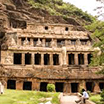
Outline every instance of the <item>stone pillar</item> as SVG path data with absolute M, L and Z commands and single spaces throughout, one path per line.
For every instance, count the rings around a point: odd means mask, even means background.
M 45 47 L 45 39 L 42 39 L 42 46 Z
M 62 51 L 63 59 L 63 65 L 67 65 L 66 62 L 66 47 L 62 47 Z
M 80 80 L 79 86 L 79 90 L 78 88 L 79 93 L 82 89 L 86 89 L 86 83 L 83 79 L 81 82 Z
M 34 46 L 34 43 L 32 38 L 30 38 L 30 46 Z
M 66 83 L 65 81 L 64 86 L 63 92 L 66 93 L 71 93 L 71 84 L 67 82 Z
M 69 45 L 68 44 L 68 40 L 65 40 L 65 46 Z
M 78 55 L 79 54 L 75 53 L 75 58 L 74 56 L 75 64 L 76 65 L 78 65 Z
M 50 65 L 53 65 L 53 54 L 50 54 Z
M 19 90 L 23 90 L 23 81 L 17 80 L 16 83 L 16 89 Z
M 84 56 L 84 64 L 87 65 L 88 65 L 88 60 L 87 55 L 89 54 L 85 53 Z
M 21 40 L 22 42 L 21 38 L 18 37 L 17 40 L 17 45 L 22 45 L 22 43 Z
M 58 61 L 60 61 L 60 65 L 63 65 L 63 58 L 61 52 L 59 55 L 60 60 Z
M 44 65 L 44 54 L 41 54 L 41 65 Z
M 25 65 L 25 53 L 22 53 L 22 65 Z
M 30 54 L 32 55 L 31 59 L 31 63 L 33 66 L 35 62 L 33 61 L 35 60 L 34 57 L 34 53 Z
M 69 63 L 68 59 L 68 55 L 67 53 L 66 60 L 67 65 L 69 65 L 69 64 L 68 61 Z
M 95 81 L 94 84 L 95 82 L 94 91 L 95 92 L 100 92 L 99 82 Z
M 32 81 L 32 90 L 39 91 L 40 89 L 40 82 L 35 79 Z

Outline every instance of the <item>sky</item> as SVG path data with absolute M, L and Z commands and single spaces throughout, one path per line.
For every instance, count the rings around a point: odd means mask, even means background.
M 83 11 L 87 11 L 88 13 L 93 15 L 93 16 L 97 15 L 97 11 L 94 11 L 95 8 L 101 6 L 102 4 L 98 2 L 95 1 L 97 0 L 63 0 L 64 2 L 68 2 L 83 10 Z

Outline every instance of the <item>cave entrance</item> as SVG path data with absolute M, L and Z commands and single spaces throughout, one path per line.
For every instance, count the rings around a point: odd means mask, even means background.
M 99 85 L 100 90 L 102 91 L 104 88 L 104 82 L 100 82 Z
M 68 54 L 68 64 L 70 65 L 74 65 L 75 64 L 74 61 L 74 54 L 70 53 L 72 54 Z
M 16 89 L 16 80 L 8 80 L 7 83 L 7 89 Z
M 32 82 L 28 81 L 26 82 L 24 82 L 23 85 L 23 90 L 32 90 Z
M 57 54 L 53 54 L 53 65 L 59 65 L 59 55 Z
M 86 87 L 87 91 L 89 91 L 93 92 L 94 88 L 94 82 L 86 82 Z
M 31 54 L 27 53 L 26 55 L 25 53 L 25 64 L 27 65 L 31 64 Z
M 21 64 L 22 56 L 22 54 L 20 53 L 14 53 L 14 61 L 13 59 L 14 64 Z
M 50 59 L 49 54 L 44 54 L 44 65 L 50 65 Z
M 63 82 L 56 82 L 55 85 L 56 92 L 63 92 L 64 84 Z
M 88 54 L 87 58 L 88 60 L 88 64 L 92 63 L 91 62 L 92 54 Z
M 78 61 L 79 65 L 83 65 L 84 63 L 84 54 L 78 54 Z
M 35 63 L 36 65 L 40 65 L 41 63 L 41 54 L 37 54 L 39 53 L 35 54 Z
M 40 85 L 40 91 L 48 92 L 47 91 L 47 84 L 49 83 L 45 82 L 41 82 Z
M 74 93 L 78 92 L 79 84 L 80 83 L 71 83 L 71 92 Z

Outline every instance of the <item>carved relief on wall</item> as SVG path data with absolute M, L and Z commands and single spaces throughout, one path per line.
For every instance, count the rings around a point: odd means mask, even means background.
M 50 46 L 52 47 L 56 47 L 56 42 L 52 39 Z
M 11 46 L 16 46 L 16 42 L 13 37 L 10 37 L 8 41 L 8 45 Z
M 29 42 L 27 38 L 26 38 L 23 43 L 23 46 L 29 46 Z
M 79 39 L 76 40 L 76 45 L 81 45 L 81 43 Z
M 5 62 L 6 64 L 10 64 L 14 62 L 13 61 L 12 53 L 7 53 L 6 57 L 5 58 Z
M 42 45 L 42 43 L 40 39 L 39 38 L 36 44 L 37 47 L 41 47 Z

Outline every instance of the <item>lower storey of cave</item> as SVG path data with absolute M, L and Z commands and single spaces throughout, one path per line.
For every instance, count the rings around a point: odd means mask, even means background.
M 87 91 L 96 92 L 100 92 L 103 88 L 104 90 L 104 80 L 97 80 L 99 79 L 95 80 L 96 79 L 92 80 L 94 79 L 79 79 L 67 80 L 69 79 L 65 80 L 51 80 L 47 79 L 49 80 L 44 79 L 46 80 L 34 79 L 30 78 L 28 79 L 24 78 L 26 79 L 9 78 L 5 78 L 7 79 L 1 79 L 1 82 L 4 84 L 5 88 L 9 89 L 24 90 L 30 90 L 41 91 L 45 91 L 46 93 L 47 89 L 47 84 L 54 84 L 55 86 L 56 92 L 59 92 L 72 93 L 80 92 L 82 88 L 86 89 Z

